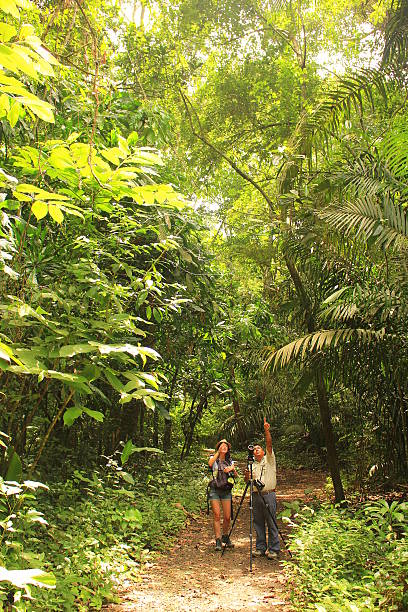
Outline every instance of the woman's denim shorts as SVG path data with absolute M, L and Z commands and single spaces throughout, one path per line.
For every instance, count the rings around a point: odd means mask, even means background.
M 231 491 L 222 489 L 217 489 L 209 487 L 209 500 L 219 500 L 217 501 L 226 500 L 231 500 L 232 496 Z

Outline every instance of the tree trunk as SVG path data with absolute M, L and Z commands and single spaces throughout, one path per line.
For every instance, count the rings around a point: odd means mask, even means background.
M 145 409 L 144 404 L 141 404 L 140 409 L 140 413 L 139 418 L 140 416 L 139 425 L 139 440 L 140 444 L 145 445 L 144 442 L 144 427 Z
M 163 444 L 163 448 L 164 452 L 168 452 L 171 448 L 171 439 L 172 427 L 172 423 L 171 419 L 165 419 L 164 427 Z
M 337 453 L 332 425 L 331 421 L 330 408 L 325 385 L 322 374 L 320 370 L 315 370 L 315 383 L 321 420 L 327 451 L 327 461 L 333 483 L 335 494 L 335 502 L 342 502 L 345 498 L 338 462 Z M 285 254 L 285 260 L 296 291 L 304 309 L 306 326 L 309 333 L 313 333 L 316 329 L 314 316 L 310 301 L 305 289 L 300 275 L 293 261 Z
M 165 419 L 164 426 L 163 444 L 163 448 L 164 452 L 168 452 L 171 448 L 171 443 L 172 423 L 171 418 L 167 418 L 169 419 Z M 175 387 L 179 371 L 179 366 L 177 366 L 173 375 L 167 405 L 167 410 L 170 416 L 171 406 Z
M 335 492 L 335 502 L 338 503 L 344 501 L 345 497 L 339 468 L 334 436 L 331 420 L 330 408 L 325 385 L 321 371 L 316 371 L 315 376 L 315 382 L 316 386 L 321 420 L 326 443 L 327 455 L 327 460 Z
M 157 408 L 155 408 L 153 415 L 153 446 L 157 448 L 159 443 L 159 417 Z

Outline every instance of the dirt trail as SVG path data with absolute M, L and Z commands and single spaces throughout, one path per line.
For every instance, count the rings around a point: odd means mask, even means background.
M 292 610 L 286 591 L 281 561 L 290 559 L 283 546 L 279 561 L 270 561 L 264 557 L 253 561 L 253 572 L 249 573 L 249 512 L 248 493 L 231 536 L 236 548 L 226 551 L 223 557 L 215 552 L 211 515 L 202 514 L 197 520 L 193 520 L 181 533 L 178 540 L 167 556 L 162 555 L 144 571 L 140 583 L 124 586 L 119 595 L 123 603 L 105 608 L 108 612 L 128 612 L 134 610 L 148 610 L 154 612 L 233 612 L 243 610 L 288 612 Z M 313 489 L 312 495 L 323 496 L 325 475 L 304 470 L 279 469 L 278 512 L 284 502 L 309 498 L 305 491 Z M 279 528 L 284 536 L 289 531 L 279 520 Z M 240 498 L 234 498 L 236 508 Z

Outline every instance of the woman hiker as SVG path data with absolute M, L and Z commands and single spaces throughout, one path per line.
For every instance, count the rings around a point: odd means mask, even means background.
M 214 549 L 221 552 L 223 543 L 230 548 L 234 547 L 229 537 L 232 503 L 232 496 L 231 492 L 233 485 L 233 477 L 237 475 L 235 467 L 230 455 L 231 445 L 224 439 L 218 442 L 215 447 L 216 453 L 210 457 L 208 464 L 212 470 L 213 478 L 210 484 L 209 491 L 209 501 L 210 499 L 213 515 L 213 522 L 216 544 Z M 221 506 L 223 511 L 223 517 L 222 536 L 221 534 Z

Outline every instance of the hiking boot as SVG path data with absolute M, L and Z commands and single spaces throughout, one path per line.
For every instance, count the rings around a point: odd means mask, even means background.
M 222 546 L 221 539 L 217 538 L 216 540 L 215 549 L 217 551 L 222 551 Z
M 274 551 L 267 551 L 266 553 L 266 557 L 270 560 L 277 560 L 279 557 L 279 553 Z
M 235 545 L 232 543 L 228 535 L 223 535 L 222 538 L 222 544 L 223 544 L 228 548 L 234 548 Z
M 252 552 L 252 557 L 261 557 L 265 555 L 265 551 L 257 549 L 256 550 Z

